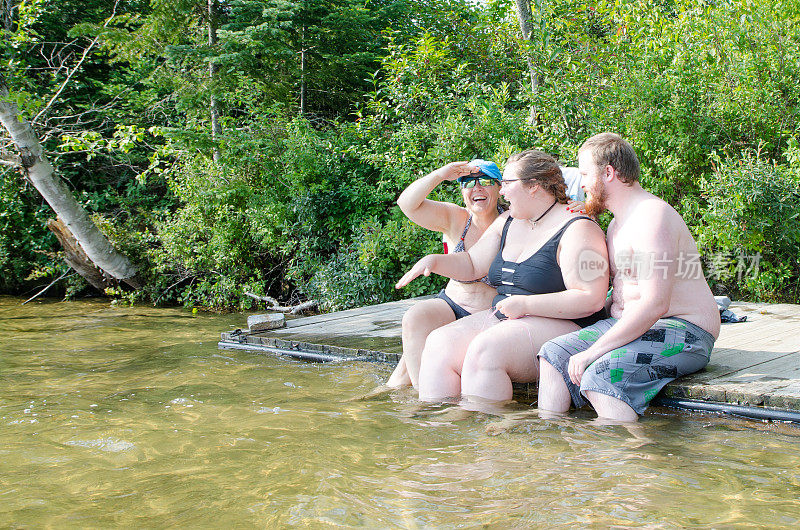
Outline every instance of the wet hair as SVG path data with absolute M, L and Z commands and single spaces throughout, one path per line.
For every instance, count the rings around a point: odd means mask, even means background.
M 619 180 L 627 185 L 639 181 L 640 173 L 640 164 L 637 156 L 632 146 L 618 134 L 605 132 L 593 136 L 586 140 L 579 150 L 579 154 L 589 149 L 592 154 L 593 160 L 597 166 L 602 167 L 609 165 L 615 169 Z
M 559 165 L 555 158 L 548 154 L 538 150 L 531 149 L 510 156 L 506 163 L 506 167 L 513 163 L 519 166 L 518 176 L 526 187 L 530 187 L 537 183 L 546 191 L 554 196 L 559 203 L 566 204 L 569 198 L 566 193 L 567 188 Z

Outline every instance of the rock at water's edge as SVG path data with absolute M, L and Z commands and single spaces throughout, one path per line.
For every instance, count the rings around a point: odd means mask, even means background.
M 258 315 L 254 315 L 248 316 L 247 322 L 249 331 L 251 332 L 260 331 L 264 331 L 284 327 L 285 325 L 285 316 L 282 314 L 262 314 Z

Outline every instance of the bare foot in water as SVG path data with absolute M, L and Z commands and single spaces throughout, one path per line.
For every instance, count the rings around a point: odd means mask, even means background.
M 485 428 L 485 431 L 488 435 L 495 436 L 503 434 L 517 425 L 530 418 L 530 413 L 515 413 L 504 416 L 501 420 L 489 423 Z
M 439 410 L 422 412 L 418 413 L 417 417 L 424 417 L 430 420 L 429 421 L 446 423 L 462 421 L 470 418 L 474 416 L 473 412 L 465 409 L 457 405 L 452 405 Z
M 491 436 L 496 436 L 504 433 L 517 424 L 520 423 L 520 420 L 515 420 L 508 418 L 504 418 L 504 419 L 490 423 L 485 427 L 485 433 Z
M 401 388 L 411 386 L 412 382 L 407 370 L 406 365 L 402 358 L 401 358 L 385 385 L 391 388 Z

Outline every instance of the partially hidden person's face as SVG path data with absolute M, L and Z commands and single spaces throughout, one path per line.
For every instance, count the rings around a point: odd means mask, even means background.
M 592 153 L 588 149 L 579 154 L 578 161 L 579 170 L 581 177 L 581 187 L 586 195 L 585 204 L 586 213 L 592 216 L 596 216 L 606 210 L 607 192 L 604 178 L 605 176 L 605 168 L 597 165 L 594 160 Z
M 531 198 L 531 187 L 527 186 L 520 178 L 519 164 L 515 163 L 511 163 L 506 166 L 503 173 L 503 183 L 501 187 L 500 193 L 509 203 L 509 209 L 512 217 L 523 219 L 528 217 L 528 213 L 526 209 L 528 205 L 527 200 Z
M 500 195 L 500 186 L 495 179 L 490 179 L 492 184 L 485 186 L 481 184 L 480 180 L 476 181 L 473 187 L 461 189 L 463 199 L 466 208 L 473 213 L 478 213 L 484 211 L 496 211 L 498 202 Z

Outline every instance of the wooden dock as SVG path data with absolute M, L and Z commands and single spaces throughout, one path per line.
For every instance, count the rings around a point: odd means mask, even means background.
M 706 370 L 672 382 L 659 395 L 660 403 L 669 405 L 684 402 L 695 402 L 713 407 L 720 405 L 731 405 L 727 408 L 753 409 L 758 417 L 758 410 L 786 411 L 800 418 L 800 306 L 787 304 L 732 303 L 730 309 L 739 316 L 748 316 L 747 322 L 724 325 Z M 238 331 L 222 333 L 220 347 L 255 350 L 319 361 L 354 360 L 396 363 L 401 353 L 400 325 L 402 313 L 417 300 L 406 300 L 344 311 L 289 320 L 284 328 L 263 332 Z

